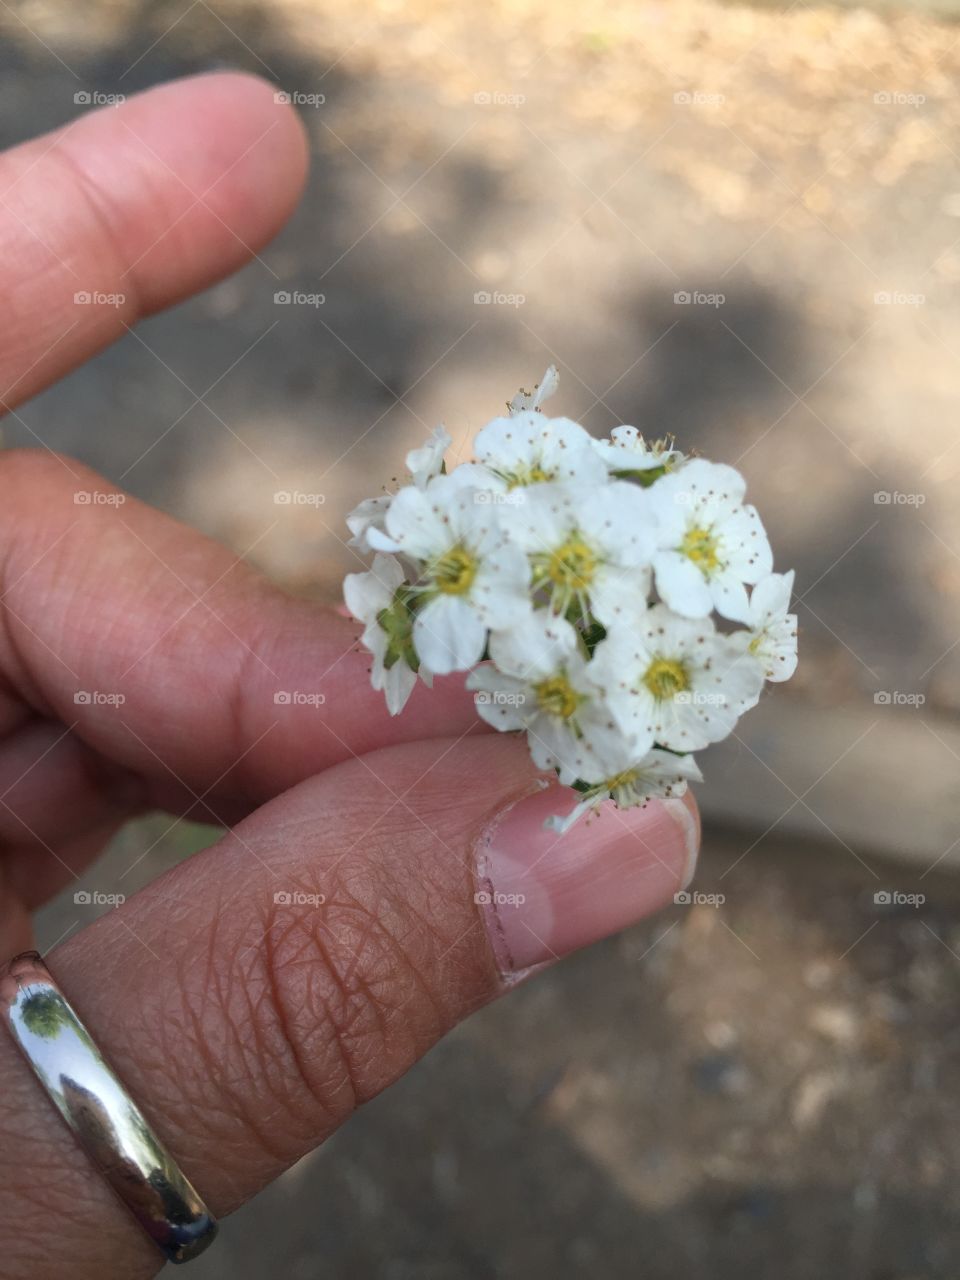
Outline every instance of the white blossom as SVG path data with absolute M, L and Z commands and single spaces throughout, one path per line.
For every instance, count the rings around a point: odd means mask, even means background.
M 368 531 L 372 528 L 383 529 L 387 511 L 393 495 L 382 495 L 377 497 L 363 500 L 346 516 L 346 522 L 353 536 L 348 541 L 347 545 L 364 551 L 371 550 L 371 545 L 368 539 Z
M 684 455 L 674 447 L 672 437 L 647 442 L 635 426 L 624 425 L 612 429 L 610 439 L 594 440 L 594 447 L 611 472 L 644 472 L 661 468 L 674 471 L 684 460 Z
M 418 488 L 424 488 L 433 477 L 441 473 L 445 453 L 453 440 L 442 426 L 437 426 L 423 445 L 408 452 L 405 461 L 411 479 Z M 362 550 L 370 550 L 373 546 L 367 535 L 371 528 L 383 531 L 385 527 L 385 520 L 393 495 L 386 494 L 363 500 L 345 518 L 352 535 L 347 545 Z
M 734 726 L 741 710 L 756 704 L 764 682 L 761 664 L 730 636 L 718 634 L 711 619 L 688 619 L 675 614 L 662 604 L 650 608 L 638 626 L 617 628 L 597 646 L 591 665 L 591 677 L 605 689 L 611 713 L 640 754 L 656 745 L 680 752 L 695 751 L 727 736 Z
M 554 613 L 564 615 L 575 605 L 583 618 L 591 616 L 608 626 L 621 617 L 644 612 L 650 585 L 650 562 L 655 546 L 655 526 L 649 494 L 639 486 L 616 480 L 602 486 L 543 484 L 524 492 L 523 501 L 504 512 L 503 520 L 511 538 L 531 558 L 533 591 L 545 594 Z
M 404 584 L 404 573 L 398 561 L 391 555 L 376 554 L 371 571 L 347 575 L 344 582 L 344 600 L 351 614 L 365 625 L 361 640 L 373 657 L 371 680 L 373 688 L 384 692 L 390 715 L 400 714 L 416 682 L 416 662 L 412 638 L 412 622 L 408 619 L 405 606 L 396 597 L 397 590 Z
M 520 391 L 474 439 L 474 460 L 445 470 L 451 438 L 442 426 L 406 456 L 408 476 L 397 492 L 362 502 L 347 517 L 353 547 L 376 552 L 371 572 L 348 575 L 343 588 L 347 605 L 364 626 L 362 641 L 372 655 L 371 679 L 394 715 L 403 708 L 418 678 L 464 670 L 480 716 L 499 730 L 525 733 L 533 763 L 579 793 L 570 813 L 553 815 L 546 825 L 561 834 L 604 802 L 626 809 L 654 797 L 680 796 L 701 774 L 693 753 L 733 733 L 738 717 L 757 703 L 765 681 L 789 679 L 797 664 L 796 616 L 789 612 L 794 573 L 774 573 L 770 546 L 756 510 L 745 502 L 745 481 L 736 469 L 683 455 L 668 438 L 647 442 L 635 426 L 618 426 L 602 441 L 568 418 L 547 418 L 541 409 L 559 381 L 552 365 L 532 392 Z
M 600 691 L 591 681 L 574 626 L 539 609 L 518 626 L 492 633 L 489 647 L 492 664 L 480 666 L 469 675 L 466 686 L 475 691 L 477 709 L 481 717 L 497 729 L 526 729 L 531 755 L 540 769 L 555 769 L 564 783 L 580 779 L 593 750 L 620 736 Z
M 794 571 L 784 574 L 771 574 L 753 587 L 750 597 L 749 615 L 746 620 L 749 631 L 735 633 L 737 638 L 762 665 L 766 679 L 772 682 L 783 682 L 794 674 L 797 664 L 797 616 L 788 612 L 793 587 Z
M 505 542 L 496 507 L 476 501 L 478 491 L 460 486 L 449 477 L 437 476 L 423 490 L 412 485 L 400 491 L 387 511 L 385 532 L 370 528 L 367 538 L 379 549 L 401 553 L 419 566 L 419 581 L 412 589 L 414 614 L 413 639 L 419 657 L 435 675 L 468 668 L 478 662 L 485 648 L 488 626 L 510 626 L 530 610 L 527 586 L 531 570 L 521 550 Z
M 550 419 L 535 411 L 527 410 L 511 416 L 494 419 L 479 432 L 474 442 L 474 452 L 478 460 L 476 472 L 471 473 L 471 483 L 478 483 L 477 472 L 487 477 L 487 483 L 502 491 L 553 481 L 577 481 L 583 483 L 603 483 L 607 477 L 606 466 L 595 450 L 593 438 L 583 427 L 567 418 Z
M 529 410 L 541 411 L 543 402 L 553 395 L 559 386 L 559 376 L 555 365 L 551 364 L 545 372 L 539 383 L 535 385 L 533 392 L 526 392 L 522 389 L 513 397 L 508 406 L 508 412 L 512 417 Z
M 772 570 L 772 552 L 755 507 L 743 504 L 745 481 L 735 469 L 696 458 L 674 473 L 659 479 L 650 490 L 659 524 L 658 550 L 653 560 L 658 593 L 674 611 L 690 618 L 706 617 L 714 607 L 723 618 L 745 622 L 750 609 L 744 584 L 755 584 Z
M 421 489 L 425 488 L 429 481 L 441 473 L 445 453 L 452 443 L 452 438 L 442 425 L 435 428 L 428 440 L 421 446 L 408 452 L 405 461 L 414 484 Z
M 564 834 L 583 816 L 610 798 L 621 809 L 643 804 L 652 797 L 677 798 L 684 796 L 689 781 L 702 781 L 702 775 L 692 754 L 681 755 L 655 748 L 639 759 L 628 742 L 621 739 L 602 757 L 594 755 L 592 774 L 598 781 L 581 789 L 582 798 L 567 815 L 553 815 L 544 822 L 548 829 Z

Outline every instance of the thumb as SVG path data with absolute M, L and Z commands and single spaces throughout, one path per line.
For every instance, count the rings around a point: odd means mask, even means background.
M 671 799 L 624 812 L 608 807 L 561 838 L 542 829 L 545 816 L 572 808 L 575 793 L 538 784 L 521 741 L 474 737 L 399 745 L 343 763 L 271 801 L 207 851 L 155 881 L 150 887 L 54 951 L 49 966 L 107 1058 L 215 1214 L 228 1213 L 324 1138 L 355 1108 L 392 1082 L 466 1013 L 490 1000 L 536 966 L 593 941 L 663 906 L 690 879 L 698 832 L 693 804 Z M 12 1045 L 0 1038 L 0 1251 L 8 1276 L 149 1276 L 162 1261 L 93 1172 Z

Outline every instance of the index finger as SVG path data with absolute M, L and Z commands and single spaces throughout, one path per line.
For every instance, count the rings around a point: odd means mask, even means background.
M 0 733 L 14 729 L 27 713 L 58 718 L 100 753 L 178 793 L 201 797 L 217 814 L 242 812 L 339 761 L 384 746 L 421 738 L 483 732 L 461 677 L 437 680 L 433 691 L 419 686 L 401 716 L 392 718 L 369 680 L 370 656 L 358 648 L 359 624 L 308 601 L 291 598 L 222 546 L 121 492 L 80 464 L 36 449 L 0 454 L 0 677 Z M 76 495 L 96 495 L 99 501 L 77 504 Z
M 272 85 L 248 74 L 216 73 L 180 80 L 79 118 L 66 127 L 0 154 L 0 347 L 0 406 L 11 409 L 124 333 L 138 318 L 178 301 L 238 268 L 279 230 L 296 204 L 306 172 L 306 146 L 302 128 L 292 109 L 277 102 Z M 76 299 L 111 299 L 110 305 L 77 303 Z

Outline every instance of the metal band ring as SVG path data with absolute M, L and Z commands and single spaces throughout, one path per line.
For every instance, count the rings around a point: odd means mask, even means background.
M 24 952 L 0 969 L 0 1012 L 18 1046 L 81 1146 L 120 1199 L 170 1262 L 186 1262 L 202 1253 L 215 1238 L 218 1224 L 107 1063 L 37 952 Z

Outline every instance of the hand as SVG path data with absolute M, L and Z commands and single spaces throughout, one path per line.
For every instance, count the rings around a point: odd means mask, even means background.
M 53 951 L 48 963 L 111 1063 L 215 1213 L 228 1213 L 325 1137 L 362 1102 L 396 1079 L 453 1024 L 539 966 L 659 908 L 689 881 L 699 833 L 692 800 L 603 814 L 559 840 L 542 829 L 542 818 L 576 799 L 541 789 L 522 742 L 484 732 L 459 679 L 418 690 L 404 715 L 391 721 L 370 685 L 353 622 L 287 597 L 221 547 L 136 502 L 76 505 L 76 492 L 118 492 L 74 461 L 40 449 L 0 455 L 0 951 L 3 959 L 31 945 L 29 912 L 81 874 L 111 833 L 129 816 L 153 807 L 231 825 L 223 839 Z M 298 120 L 263 81 L 217 74 L 162 87 L 0 158 L 5 308 L 0 313 L 0 399 L 9 409 L 123 332 L 125 326 L 230 272 L 279 228 L 300 194 L 307 156 Z M 161 1261 L 75 1144 L 9 1038 L 0 1033 L 0 1253 L 5 1277 L 152 1276 Z M 78 279 L 90 290 L 128 295 L 121 308 L 74 307 Z M 323 692 L 323 707 L 275 704 L 279 690 Z M 75 701 L 78 692 L 123 694 L 124 702 Z

